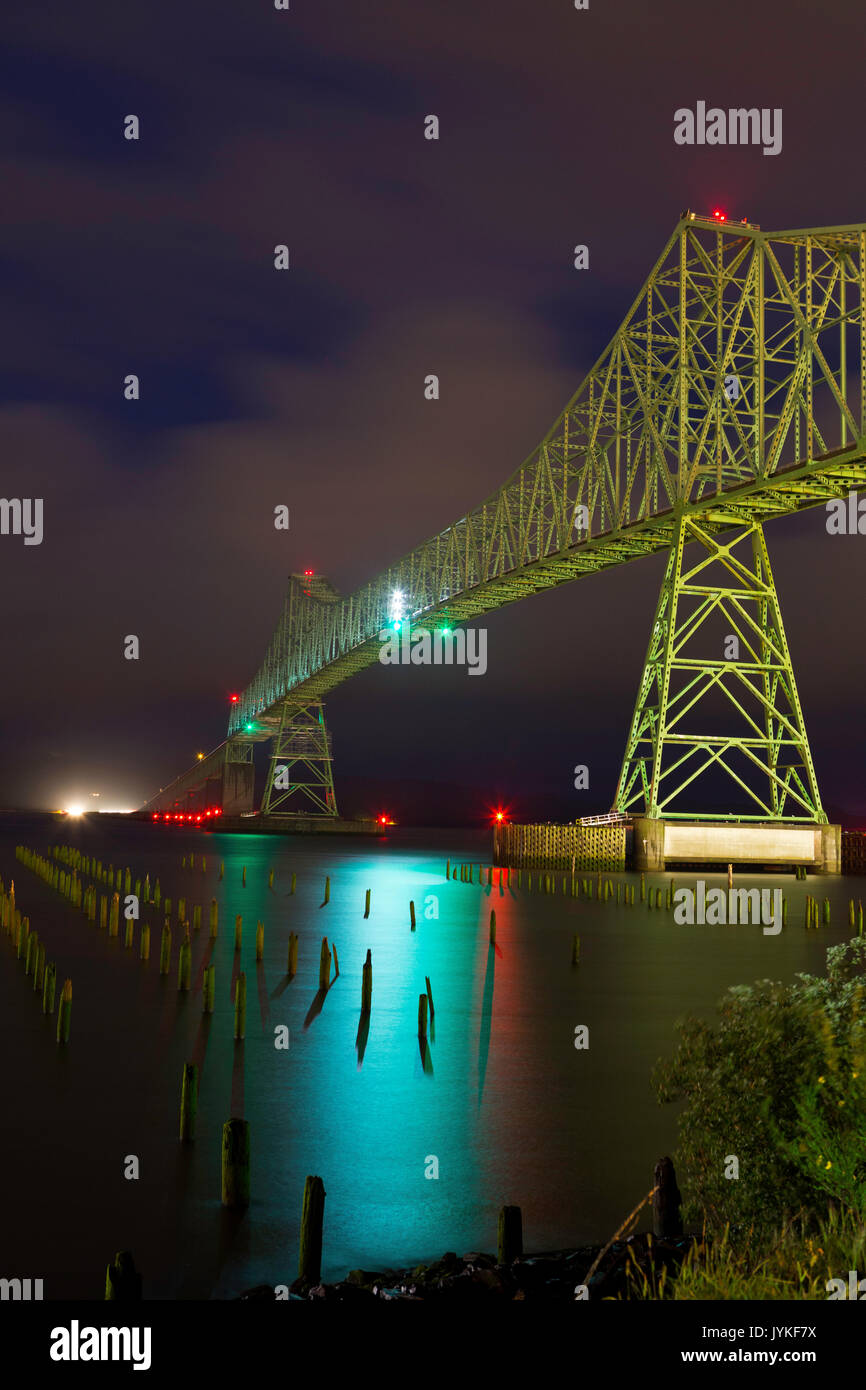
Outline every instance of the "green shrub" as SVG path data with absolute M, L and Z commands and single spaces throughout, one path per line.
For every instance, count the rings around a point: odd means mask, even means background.
M 717 1027 L 691 1017 L 678 1025 L 679 1041 L 674 1057 L 658 1064 L 652 1078 L 661 1102 L 681 1102 L 679 1160 L 681 1184 L 687 1195 L 685 1219 L 700 1222 L 710 1234 L 729 1228 L 759 1232 L 781 1227 L 797 1212 L 807 1219 L 826 1216 L 829 1201 L 835 1200 L 861 1220 L 866 1216 L 866 1027 L 862 1011 L 866 997 L 866 939 L 858 938 L 828 950 L 826 977 L 799 975 L 791 986 L 765 980 L 730 989 L 720 1003 Z M 731 1155 L 739 1160 L 739 1178 L 724 1176 Z

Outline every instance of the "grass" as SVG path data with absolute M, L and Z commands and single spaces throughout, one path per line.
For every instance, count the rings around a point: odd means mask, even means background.
M 772 1237 L 756 1237 L 753 1232 L 733 1234 L 728 1227 L 716 1238 L 703 1237 L 690 1248 L 677 1272 L 655 1269 L 652 1260 L 648 1270 L 629 1259 L 627 1299 L 695 1301 L 700 1300 L 827 1300 L 827 1281 L 839 1277 L 847 1284 L 849 1270 L 859 1270 L 859 1277 L 866 1277 L 866 1224 L 854 1212 L 831 1209 L 827 1218 L 809 1227 L 801 1220 L 791 1221 Z

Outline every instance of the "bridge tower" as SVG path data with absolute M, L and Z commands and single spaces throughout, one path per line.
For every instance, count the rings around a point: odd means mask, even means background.
M 699 518 L 680 510 L 661 588 L 614 803 L 616 812 L 658 819 L 724 822 L 742 821 L 826 823 L 762 526 L 756 522 L 743 523 L 722 534 L 712 534 Z M 724 796 L 725 785 L 750 807 L 746 813 L 683 809 L 683 793 L 707 774 Z
M 272 741 L 268 774 L 261 810 L 264 815 L 338 816 L 333 780 L 331 737 L 325 723 L 323 702 L 287 697 L 282 702 L 278 732 Z
M 327 729 L 321 692 L 314 689 L 302 694 L 285 693 L 274 700 L 274 694 L 290 664 L 303 665 L 309 651 L 320 641 L 324 617 L 341 596 L 326 577 L 307 571 L 290 575 L 282 618 L 274 637 L 268 661 L 258 675 L 251 692 L 258 714 L 245 718 L 243 728 L 254 741 L 270 740 L 269 766 L 261 807 L 262 815 L 290 818 L 338 817 L 334 785 L 331 735 Z

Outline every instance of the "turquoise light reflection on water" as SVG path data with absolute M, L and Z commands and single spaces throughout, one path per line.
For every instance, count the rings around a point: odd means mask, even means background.
M 154 951 L 148 967 L 77 915 L 18 865 L 15 884 L 51 950 L 76 980 L 72 1046 L 63 1060 L 6 960 L 11 1002 L 3 1023 L 28 1043 L 9 1082 L 29 1163 L 15 1169 L 22 1211 L 41 1210 L 46 1227 L 10 1216 L 9 1248 L 62 1280 L 85 1296 L 108 1252 L 127 1243 L 140 1251 L 153 1297 L 230 1296 L 259 1283 L 290 1283 L 295 1276 L 304 1176 L 319 1173 L 326 1188 L 323 1277 L 338 1278 L 354 1267 L 408 1266 L 453 1250 L 495 1249 L 497 1209 L 506 1201 L 523 1206 L 526 1249 L 538 1251 L 606 1239 L 650 1187 L 653 1163 L 676 1144 L 675 1111 L 657 1105 L 648 1080 L 655 1060 L 673 1049 L 675 1018 L 691 1011 L 709 1015 L 727 985 L 823 969 L 826 947 L 847 937 L 847 897 L 863 893 L 857 880 L 755 879 L 786 888 L 790 925 L 779 937 L 765 937 L 759 927 L 678 927 L 667 912 L 551 896 L 445 881 L 445 859 L 487 860 L 489 836 L 470 832 L 394 832 L 386 839 L 199 836 L 141 827 L 80 827 L 79 847 L 160 878 L 163 893 L 203 904 L 203 927 L 193 941 L 193 979 L 198 981 L 208 952 L 207 904 L 217 896 L 221 923 L 215 949 L 217 1009 L 204 1021 L 199 992 L 185 998 L 176 992 L 176 933 L 171 977 L 156 970 L 161 913 L 149 911 Z M 252 1130 L 252 1205 L 241 1218 L 223 1211 L 219 1199 L 220 1133 L 232 1113 L 243 1113 Z M 180 1072 L 189 1057 L 203 1063 L 196 1143 L 183 1150 L 176 1140 Z M 242 965 L 248 980 L 247 1036 L 241 1046 L 231 1036 L 235 913 L 244 914 Z M 373 1009 L 361 1068 L 357 1052 L 362 967 L 368 947 L 373 959 Z M 418 997 L 429 975 L 436 1010 L 425 1074 L 417 1036 Z M 807 933 L 802 926 L 805 892 L 833 899 L 833 927 Z M 341 975 L 317 1002 L 319 946 L 324 933 L 337 948 Z M 119 1180 L 121 1156 L 142 1154 L 142 1183 Z M 300 937 L 298 974 L 286 983 L 288 935 Z M 181 854 L 208 854 L 207 874 L 181 868 Z M 254 961 L 256 919 L 265 923 L 264 962 Z M 290 1050 L 274 1049 L 274 1027 L 290 1027 Z M 589 1051 L 572 1046 L 577 1024 L 590 1027 Z M 490 907 L 497 911 L 497 952 L 487 943 Z M 581 966 L 570 967 L 573 932 L 581 935 Z M 439 1159 L 439 1179 L 424 1178 L 429 1155 Z M 416 904 L 417 931 L 409 931 L 409 898 Z M 331 877 L 331 902 L 322 907 L 325 874 Z M 364 894 L 372 888 L 372 914 L 364 921 Z M 83 1209 L 75 1196 L 82 1190 L 97 1194 Z M 438 899 L 439 918 L 427 916 L 431 895 Z

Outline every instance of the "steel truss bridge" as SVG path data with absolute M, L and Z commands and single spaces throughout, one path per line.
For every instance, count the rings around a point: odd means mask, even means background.
M 337 815 L 323 698 L 335 686 L 376 661 L 395 614 L 413 629 L 450 631 L 494 609 L 589 574 L 663 551 L 668 557 L 612 810 L 620 815 L 717 820 L 733 818 L 726 804 L 683 810 L 709 776 L 747 798 L 753 821 L 826 823 L 763 532 L 764 522 L 838 499 L 866 483 L 866 224 L 775 232 L 684 212 L 620 328 L 543 440 L 497 492 L 347 597 L 310 575 L 291 576 L 282 613 L 261 666 L 233 708 L 225 742 L 146 804 L 151 812 L 219 803 L 228 812 L 253 808 L 252 747 L 270 741 L 270 765 L 261 810 L 272 816 Z

